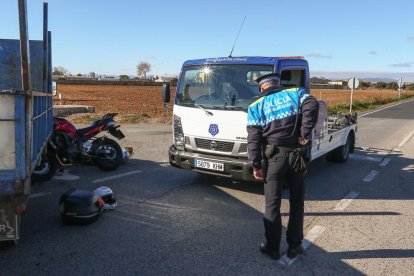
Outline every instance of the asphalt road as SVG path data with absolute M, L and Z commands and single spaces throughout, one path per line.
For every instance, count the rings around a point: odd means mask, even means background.
M 414 271 L 414 160 L 414 101 L 360 116 L 359 121 L 357 150 L 345 164 L 330 163 L 321 158 L 313 162 L 308 175 L 305 209 L 305 254 L 289 263 L 285 257 L 279 263 L 260 254 L 258 247 L 263 238 L 262 213 L 264 209 L 263 186 L 255 183 L 235 183 L 225 179 L 200 177 L 195 173 L 169 167 L 167 151 L 172 141 L 171 126 L 122 126 L 127 137 L 121 145 L 134 147 L 135 158 L 114 172 L 106 173 L 92 166 L 72 168 L 53 180 L 33 187 L 28 210 L 22 221 L 22 237 L 17 246 L 0 251 L 0 275 L 249 275 L 300 275 L 304 274 L 333 275 L 387 274 L 412 275 Z M 61 224 L 58 202 L 59 196 L 72 187 L 92 190 L 103 185 L 113 188 L 120 204 L 116 210 L 104 213 L 97 222 L 86 226 L 69 226 Z M 287 225 L 288 211 L 288 191 L 284 191 L 282 206 L 283 226 Z M 283 239 L 281 253 L 286 253 L 287 245 Z

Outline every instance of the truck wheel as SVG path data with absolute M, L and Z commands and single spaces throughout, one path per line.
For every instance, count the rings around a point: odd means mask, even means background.
M 351 145 L 350 136 L 348 135 L 345 145 L 344 145 L 340 147 L 335 150 L 335 161 L 340 162 L 344 162 L 348 159 Z
M 330 162 L 334 162 L 335 160 L 335 150 L 332 151 L 325 155 L 326 160 Z
M 351 148 L 351 139 L 349 134 L 348 136 L 345 145 L 339 147 L 334 150 L 326 155 L 326 159 L 329 161 L 338 162 L 344 162 L 348 159 Z

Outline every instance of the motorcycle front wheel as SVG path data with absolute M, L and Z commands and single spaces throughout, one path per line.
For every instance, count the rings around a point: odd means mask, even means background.
M 94 155 L 95 153 L 94 162 L 97 167 L 105 171 L 110 171 L 114 170 L 121 164 L 123 155 L 122 150 L 118 143 L 111 139 L 104 137 L 93 141 L 94 149 Z

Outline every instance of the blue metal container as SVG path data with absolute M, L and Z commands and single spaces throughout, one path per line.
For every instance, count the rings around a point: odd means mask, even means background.
M 19 40 L 0 40 L 0 241 L 16 241 L 19 237 L 20 212 L 25 208 L 27 197 L 30 193 L 30 181 L 33 170 L 38 162 L 50 136 L 53 130 L 53 106 L 51 90 L 51 72 L 50 47 L 45 49 L 43 41 L 30 41 L 30 71 L 31 91 L 22 91 L 20 52 Z M 48 66 L 43 66 L 45 60 Z M 49 57 L 45 59 L 45 54 Z
M 18 40 L 0 40 L 0 159 L 0 195 L 10 195 L 18 193 L 29 194 L 30 190 L 30 176 L 53 129 L 53 125 L 52 94 L 43 92 L 44 87 L 49 87 L 49 85 L 44 85 L 45 82 L 51 82 L 51 78 L 44 80 L 42 75 L 43 69 L 43 41 L 30 41 L 30 71 L 32 92 L 28 93 L 21 91 L 21 83 L 20 48 Z M 27 126 L 27 120 L 31 120 L 28 125 L 30 129 L 31 136 L 25 136 L 25 130 Z M 28 138 L 32 144 L 30 151 L 24 149 Z M 25 113 L 28 108 L 33 111 L 31 118 L 27 118 Z M 28 171 L 25 164 L 30 157 L 30 170 Z

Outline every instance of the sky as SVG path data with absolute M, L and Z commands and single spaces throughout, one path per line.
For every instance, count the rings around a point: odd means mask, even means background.
M 245 20 L 232 56 L 304 56 L 309 62 L 311 75 L 338 78 L 366 75 L 397 78 L 402 75 L 408 81 L 414 81 L 414 0 L 295 0 L 226 1 L 222 0 L 199 1 L 175 0 L 142 1 L 138 0 L 49 0 L 49 29 L 52 33 L 53 66 L 63 66 L 73 74 L 95 72 L 99 74 L 117 75 L 121 74 L 136 75 L 136 65 L 143 60 L 151 64 L 151 74 L 163 76 L 179 75 L 183 61 L 193 59 L 228 56 L 245 16 Z M 19 39 L 18 27 L 17 0 L 0 0 L 0 38 Z M 29 39 L 42 39 L 42 0 L 28 0 Z

